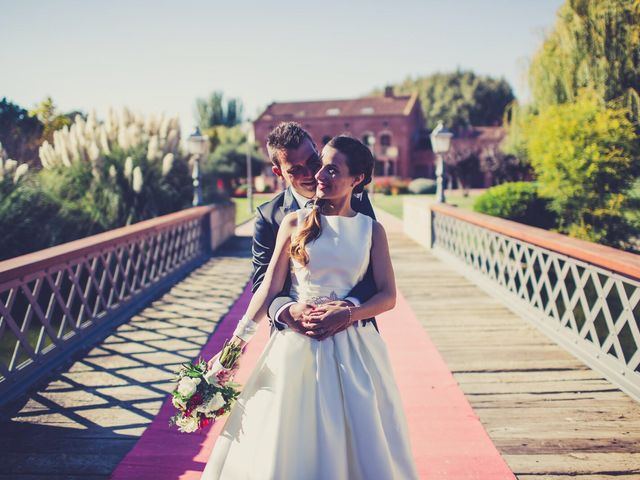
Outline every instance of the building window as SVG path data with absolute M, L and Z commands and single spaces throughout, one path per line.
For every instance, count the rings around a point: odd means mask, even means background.
M 362 137 L 362 143 L 363 143 L 368 146 L 370 146 L 372 142 L 376 141 L 375 140 L 375 136 L 373 134 L 369 133 L 365 133 Z
M 340 108 L 330 108 L 326 110 L 326 115 L 329 116 L 336 116 L 340 115 Z
M 362 109 L 361 107 L 360 113 L 364 115 L 370 115 L 374 113 L 374 108 L 372 107 L 363 107 Z
M 380 142 L 381 146 L 390 146 L 391 144 L 391 136 L 387 134 L 382 134 L 380 137 Z
M 322 141 L 323 145 L 325 145 L 330 141 L 332 137 L 328 135 L 324 135 L 326 136 L 323 136 Z

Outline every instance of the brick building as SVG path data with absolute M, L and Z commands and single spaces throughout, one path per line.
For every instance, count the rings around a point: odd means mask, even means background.
M 384 96 L 340 100 L 286 102 L 271 103 L 266 109 L 254 122 L 256 138 L 266 155 L 266 137 L 273 128 L 283 121 L 295 121 L 301 124 L 312 136 L 320 148 L 336 135 L 344 133 L 354 136 L 372 147 L 376 160 L 375 174 L 379 176 L 418 177 L 433 177 L 434 167 L 434 156 L 430 149 L 424 129 L 424 121 L 418 95 L 404 96 L 394 96 L 391 88 L 386 88 Z

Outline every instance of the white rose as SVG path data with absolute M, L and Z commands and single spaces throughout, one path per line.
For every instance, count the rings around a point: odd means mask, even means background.
M 189 397 L 193 395 L 197 389 L 197 385 L 200 383 L 199 378 L 197 382 L 193 379 L 189 377 L 184 377 L 179 383 L 177 389 L 178 393 L 185 397 Z
M 197 430 L 199 426 L 199 422 L 197 416 L 193 416 L 189 417 L 180 418 L 176 423 L 179 428 L 179 431 L 185 433 L 191 433 Z
M 207 405 L 207 411 L 215 411 L 225 406 L 225 401 L 223 397 L 220 392 L 217 392 L 209 401 Z

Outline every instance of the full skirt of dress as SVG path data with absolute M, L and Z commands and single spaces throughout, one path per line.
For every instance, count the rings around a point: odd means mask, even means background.
M 289 480 L 325 479 L 330 480 L 418 479 L 410 448 L 406 421 L 385 344 L 372 324 L 355 325 L 323 341 L 314 340 L 287 329 L 273 334 L 228 418 L 202 476 L 206 480 L 264 480 L 268 479 Z

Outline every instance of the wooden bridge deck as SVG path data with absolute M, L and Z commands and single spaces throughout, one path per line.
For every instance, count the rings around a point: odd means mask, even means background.
M 398 285 L 447 363 L 496 446 L 519 479 L 640 479 L 640 405 L 616 388 L 427 251 L 402 234 L 397 221 L 381 214 L 389 235 Z M 180 363 L 196 355 L 217 322 L 242 290 L 250 270 L 247 241 L 219 254 L 84 355 L 32 393 L 27 401 L 4 411 L 0 429 L 0 478 L 27 480 L 44 479 L 106 479 L 155 416 L 172 383 L 170 377 Z
M 640 405 L 529 324 L 429 252 L 402 234 L 399 220 L 379 212 L 387 230 L 398 286 L 442 355 L 497 448 L 520 480 L 577 478 L 587 480 L 604 479 L 631 480 L 640 478 Z

